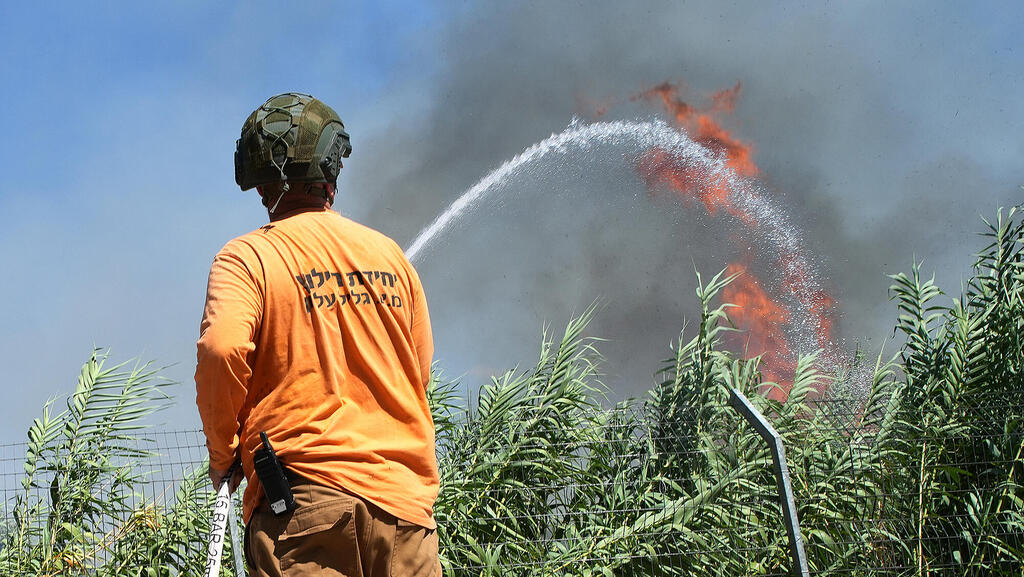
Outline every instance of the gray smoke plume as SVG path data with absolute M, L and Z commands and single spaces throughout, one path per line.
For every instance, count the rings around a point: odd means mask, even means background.
M 828 290 L 839 301 L 838 337 L 874 352 L 890 334 L 895 311 L 886 297 L 887 274 L 908 269 L 916 257 L 953 293 L 981 245 L 972 234 L 997 207 L 1020 202 L 1020 106 L 1021 70 L 1000 47 L 973 43 L 971 18 L 934 4 L 896 10 L 882 3 L 816 6 L 709 2 L 559 3 L 537 2 L 467 8 L 444 25 L 424 55 L 444 63 L 416 95 L 429 100 L 425 118 L 395 117 L 394 125 L 364 142 L 349 163 L 363 163 L 348 186 L 375 201 L 352 208 L 353 216 L 390 234 L 404 246 L 467 188 L 497 166 L 581 116 L 583 121 L 664 117 L 657 105 L 630 97 L 667 80 L 686 86 L 682 97 L 699 105 L 709 93 L 743 83 L 735 113 L 726 121 L 735 136 L 753 144 L 765 187 L 800 229 Z M 534 357 L 544 321 L 559 325 L 597 299 L 603 306 L 589 332 L 604 339 L 607 379 L 617 397 L 642 394 L 686 319 L 695 317 L 695 268 L 707 276 L 742 258 L 757 239 L 735 221 L 647 189 L 632 166 L 608 148 L 565 162 L 549 162 L 505 185 L 486 205 L 472 212 L 417 264 L 430 299 L 438 358 L 449 373 L 471 384 Z

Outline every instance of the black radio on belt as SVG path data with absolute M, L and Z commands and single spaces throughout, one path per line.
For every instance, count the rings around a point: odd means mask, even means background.
M 271 509 L 275 515 L 281 515 L 296 509 L 296 505 L 285 470 L 273 449 L 265 432 L 260 432 L 262 446 L 254 452 L 254 466 L 256 474 L 259 479 Z

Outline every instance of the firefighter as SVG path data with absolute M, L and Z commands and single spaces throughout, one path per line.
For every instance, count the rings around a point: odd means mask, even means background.
M 337 114 L 321 101 L 306 94 L 288 93 L 272 97 L 245 120 L 235 153 L 235 178 L 242 191 L 256 188 L 268 213 L 270 224 L 228 242 L 213 259 L 198 344 L 196 373 L 197 403 L 207 441 L 211 479 L 217 485 L 238 460 L 242 470 L 231 479 L 234 491 L 243 473 L 248 482 L 243 501 L 246 559 L 252 576 L 346 575 L 440 575 L 433 507 L 439 485 L 433 424 L 426 397 L 433 347 L 427 305 L 418 275 L 396 242 L 331 210 L 342 160 L 351 154 L 350 138 Z M 284 486 L 290 488 L 295 507 L 272 507 L 254 468 L 254 452 L 261 448 L 263 432 L 283 467 Z

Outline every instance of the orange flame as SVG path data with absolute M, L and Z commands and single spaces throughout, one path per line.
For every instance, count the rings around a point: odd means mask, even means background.
M 729 274 L 744 273 L 722 290 L 723 301 L 737 305 L 730 312 L 730 317 L 741 333 L 730 343 L 750 357 L 762 355 L 761 373 L 764 379 L 781 385 L 771 395 L 785 398 L 792 385 L 792 376 L 796 366 L 794 351 L 785 334 L 792 311 L 762 288 L 760 280 L 743 265 L 732 263 L 727 270 Z M 711 95 L 708 106 L 699 108 L 682 100 L 680 86 L 665 82 L 632 98 L 660 102 L 679 128 L 683 129 L 696 142 L 722 156 L 727 166 L 740 177 L 753 178 L 761 174 L 753 159 L 754 147 L 731 134 L 717 121 L 720 116 L 734 111 L 741 89 L 741 83 Z M 706 167 L 677 158 L 664 149 L 652 148 L 642 156 L 635 167 L 650 189 L 663 185 L 677 192 L 685 200 L 700 201 L 711 215 L 722 209 L 752 227 L 757 224 L 755 217 L 733 203 L 727 177 L 711 173 Z M 834 304 L 832 297 L 819 288 L 806 295 L 810 273 L 801 260 L 790 254 L 780 254 L 776 263 L 782 272 L 781 291 L 801 295 L 800 302 L 811 303 L 809 313 L 819 343 L 830 343 L 832 330 L 831 312 Z
M 637 163 L 636 167 L 649 189 L 653 190 L 659 186 L 665 186 L 680 193 L 684 201 L 695 199 L 702 203 L 709 214 L 714 214 L 721 209 L 750 225 L 757 224 L 753 216 L 737 207 L 731 202 L 729 184 L 726 175 L 711 172 L 705 166 L 683 160 L 659 148 L 652 148 L 644 153 Z
M 815 289 L 807 295 L 807 288 L 813 284 L 808 282 L 810 273 L 805 267 L 803 261 L 796 259 L 791 255 L 781 254 L 778 258 L 778 264 L 784 272 L 782 283 L 782 288 L 791 293 L 805 293 L 801 300 L 811 303 L 809 313 L 813 321 L 816 339 L 820 343 L 827 343 L 831 341 L 833 329 L 832 310 L 835 304 L 834 298 L 822 289 Z
M 740 176 L 747 177 L 757 176 L 759 171 L 753 160 L 753 148 L 729 134 L 715 119 L 715 114 L 732 113 L 741 88 L 739 82 L 731 89 L 721 91 L 712 95 L 710 107 L 699 109 L 680 99 L 678 87 L 669 83 L 664 83 L 640 94 L 634 99 L 660 100 L 669 114 L 673 117 L 677 126 L 684 129 L 695 142 L 724 157 L 727 166 Z M 660 149 L 652 149 L 643 155 L 636 167 L 650 189 L 662 184 L 680 193 L 684 199 L 694 198 L 700 201 L 709 213 L 714 214 L 721 209 L 751 225 L 757 224 L 755 218 L 735 205 L 730 198 L 729 182 L 725 175 L 711 172 L 705 166 L 679 159 Z
M 729 317 L 741 332 L 729 340 L 734 347 L 740 347 L 748 358 L 762 355 L 761 371 L 764 380 L 778 383 L 783 389 L 783 394 L 787 393 L 792 383 L 787 377 L 792 374 L 796 367 L 790 345 L 784 337 L 785 324 L 790 320 L 791 312 L 786 306 L 771 298 L 754 275 L 740 264 L 732 263 L 727 268 L 727 275 L 740 275 L 722 290 L 723 300 L 736 306 L 729 310 Z
M 714 115 L 725 113 L 732 113 L 741 90 L 741 83 L 737 83 L 733 88 L 720 91 L 712 95 L 710 108 L 699 109 L 680 99 L 678 86 L 666 82 L 640 94 L 639 97 L 649 99 L 660 99 L 666 109 L 674 118 L 678 126 L 685 129 L 694 141 L 717 153 L 724 155 L 728 166 L 740 176 L 753 177 L 759 175 L 759 170 L 753 160 L 753 146 L 733 136 L 719 124 Z

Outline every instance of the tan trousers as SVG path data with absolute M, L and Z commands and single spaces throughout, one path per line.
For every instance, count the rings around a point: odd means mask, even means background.
M 293 491 L 298 508 L 290 514 L 275 516 L 264 502 L 254 512 L 246 528 L 245 551 L 250 577 L 294 577 L 315 576 L 374 577 L 441 577 L 437 532 L 398 519 L 377 507 L 349 494 L 306 482 L 293 485 Z

